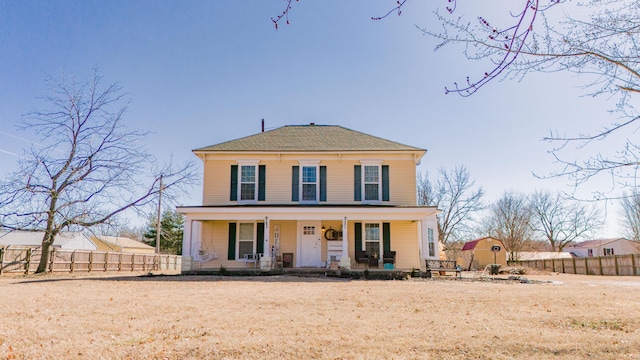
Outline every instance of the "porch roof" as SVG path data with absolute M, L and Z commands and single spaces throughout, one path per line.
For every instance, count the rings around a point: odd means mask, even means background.
M 177 207 L 177 211 L 194 220 L 260 220 L 267 217 L 271 220 L 341 220 L 346 217 L 350 220 L 404 220 L 417 221 L 433 216 L 440 212 L 436 207 L 428 206 L 404 206 L 382 205 L 353 205 L 345 204 L 341 205 L 315 204 L 287 205 L 247 204 L 249 205 L 189 206 Z

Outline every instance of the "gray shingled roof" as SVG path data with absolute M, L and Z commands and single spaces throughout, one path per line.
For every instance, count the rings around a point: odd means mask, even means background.
M 339 126 L 329 125 L 289 125 L 272 130 L 241 138 L 193 150 L 194 152 L 209 151 L 231 151 L 235 152 L 250 151 L 269 151 L 286 152 L 309 151 L 426 151 L 426 150 L 373 136 Z

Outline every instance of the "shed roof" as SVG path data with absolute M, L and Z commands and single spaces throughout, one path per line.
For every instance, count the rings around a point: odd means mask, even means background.
M 155 248 L 151 246 L 130 238 L 125 237 L 107 236 L 103 236 L 101 235 L 99 236 L 92 237 L 92 240 L 102 242 L 106 246 L 114 250 L 121 251 L 126 248 L 127 249 L 133 249 L 154 250 Z
M 237 139 L 224 142 L 192 150 L 196 152 L 279 152 L 316 151 L 320 152 L 339 151 L 407 151 L 426 152 L 426 150 L 345 128 L 341 126 L 329 125 L 317 125 L 313 124 L 307 125 L 291 125 Z
M 473 250 L 477 244 L 481 239 L 478 239 L 470 241 L 464 243 L 462 250 L 462 251 L 469 250 Z
M 501 243 L 502 245 L 502 241 L 498 239 L 491 237 L 482 237 L 484 238 L 480 238 L 466 242 L 463 246 L 462 251 L 469 250 L 474 250 L 478 243 L 479 242 L 482 240 L 487 239 L 492 239 Z

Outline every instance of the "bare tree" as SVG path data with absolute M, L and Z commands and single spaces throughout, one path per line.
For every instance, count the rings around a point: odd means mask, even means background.
M 497 6 L 483 6 L 480 14 L 464 14 L 470 6 L 458 5 L 458 0 L 441 0 L 442 7 L 435 7 L 436 20 L 418 29 L 440 41 L 435 49 L 458 44 L 468 60 L 486 61 L 486 70 L 476 74 L 469 74 L 464 81 L 445 87 L 445 92 L 469 96 L 495 80 L 520 79 L 530 72 L 572 72 L 584 79 L 584 94 L 603 97 L 611 103 L 611 120 L 596 129 L 583 129 L 574 136 L 565 136 L 555 132 L 544 138 L 552 144 L 551 154 L 559 166 L 555 171 L 540 177 L 567 177 L 577 186 L 598 175 L 608 175 L 612 180 L 612 189 L 636 186 L 636 175 L 640 168 L 640 145 L 636 137 L 640 113 L 634 106 L 634 94 L 640 92 L 640 61 L 637 55 L 640 51 L 640 8 L 635 0 L 594 0 L 578 1 L 556 0 L 525 0 L 505 2 Z M 390 2 L 388 11 L 370 18 L 376 21 L 395 13 L 400 15 L 407 0 Z M 606 139 L 620 132 L 628 133 L 606 150 L 595 149 L 594 142 Z M 289 25 L 289 13 L 292 7 L 292 0 L 284 0 L 285 6 L 281 14 L 271 19 L 277 29 L 278 23 L 284 21 Z M 599 192 L 594 194 L 596 199 L 611 198 L 610 194 Z M 581 153 L 581 159 L 573 155 L 576 151 Z
M 121 87 L 117 84 L 102 86 L 100 77 L 95 71 L 93 77 L 87 82 L 56 80 L 49 76 L 47 80 L 52 95 L 44 99 L 51 108 L 47 110 L 33 112 L 22 121 L 22 127 L 38 135 L 43 146 L 26 151 L 16 171 L 0 183 L 0 222 L 5 230 L 43 231 L 42 256 L 37 272 L 45 272 L 51 246 L 57 234 L 64 230 L 83 229 L 111 223 L 127 209 L 141 210 L 148 204 L 156 200 L 159 190 L 159 174 L 163 175 L 164 185 L 163 194 L 169 197 L 184 185 L 193 184 L 195 172 L 192 165 L 188 163 L 176 169 L 169 166 L 148 168 L 156 161 L 146 152 L 143 142 L 147 133 L 128 129 L 124 124 L 123 116 L 127 107 Z
M 535 232 L 547 239 L 553 251 L 561 252 L 563 248 L 578 239 L 587 237 L 602 225 L 602 217 L 600 212 L 595 205 L 564 198 L 560 193 L 552 194 L 548 191 L 537 191 L 531 197 L 530 203 L 533 216 L 532 227 Z
M 620 199 L 622 210 L 621 222 L 625 232 L 625 236 L 635 241 L 640 242 L 640 192 L 634 189 L 633 193 L 624 196 Z
M 533 232 L 531 227 L 532 215 L 527 196 L 514 192 L 506 192 L 503 196 L 490 206 L 489 214 L 484 224 L 489 235 L 502 241 L 508 254 L 509 260 L 516 260 L 519 252 L 524 250 L 527 243 L 531 238 Z
M 427 173 L 418 175 L 418 201 L 419 205 L 435 206 L 442 211 L 438 216 L 438 222 L 439 240 L 443 245 L 446 251 L 470 234 L 474 218 L 474 214 L 484 209 L 482 199 L 484 192 L 481 187 L 475 187 L 475 181 L 471 179 L 470 174 L 465 166 L 457 166 L 448 172 L 445 168 L 438 169 L 438 176 L 434 183 L 430 180 Z
M 640 149 L 635 132 L 640 114 L 633 105 L 633 94 L 640 92 L 640 61 L 637 55 L 640 51 L 640 8 L 635 0 L 589 0 L 581 2 L 570 2 L 562 0 L 525 0 L 507 3 L 494 9 L 498 14 L 478 16 L 474 13 L 469 22 L 462 16 L 451 15 L 464 11 L 454 3 L 444 12 L 435 11 L 442 30 L 433 31 L 425 26 L 420 30 L 440 40 L 436 48 L 457 43 L 469 60 L 487 60 L 487 72 L 468 76 L 466 82 L 444 89 L 468 97 L 493 80 L 520 78 L 531 72 L 554 72 L 563 71 L 576 73 L 583 79 L 587 95 L 602 96 L 611 102 L 612 121 L 598 129 L 575 136 L 562 136 L 554 132 L 544 139 L 554 143 L 551 152 L 560 168 L 544 177 L 566 176 L 577 186 L 600 174 L 611 175 L 613 188 L 624 187 L 635 187 L 640 161 Z M 626 136 L 612 147 L 609 153 L 586 146 L 609 137 L 621 129 L 626 129 Z M 565 152 L 582 151 L 582 160 L 575 160 L 576 156 Z M 607 198 L 607 193 L 597 193 L 595 198 Z M 505 13 L 511 16 L 505 21 Z

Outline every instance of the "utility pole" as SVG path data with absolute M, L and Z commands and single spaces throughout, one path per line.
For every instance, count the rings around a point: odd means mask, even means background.
M 157 218 L 156 239 L 156 253 L 160 255 L 160 244 L 161 222 L 161 205 L 162 201 L 163 181 L 163 175 L 160 175 L 159 188 L 159 197 L 158 201 Z

